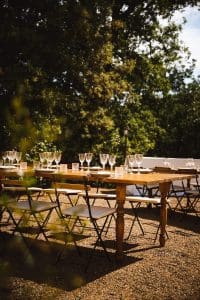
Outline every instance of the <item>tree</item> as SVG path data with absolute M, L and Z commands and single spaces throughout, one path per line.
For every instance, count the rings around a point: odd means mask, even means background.
M 1 119 L 1 137 L 4 141 L 2 148 L 21 146 L 24 152 L 31 150 L 37 142 L 44 142 L 47 147 L 59 147 L 64 151 L 67 160 L 74 160 L 78 151 L 93 151 L 97 154 L 102 151 L 116 151 L 122 156 L 124 140 L 124 129 L 129 127 L 129 152 L 141 151 L 145 152 L 152 151 L 156 146 L 158 138 L 163 132 L 158 112 L 161 100 L 158 96 L 161 92 L 164 100 L 172 88 L 175 78 L 180 78 L 180 73 L 186 74 L 185 66 L 181 71 L 176 69 L 175 64 L 180 58 L 181 47 L 178 42 L 178 33 L 180 28 L 171 23 L 163 28 L 159 22 L 160 15 L 169 21 L 174 10 L 189 5 L 196 5 L 198 1 L 108 1 L 101 0 L 90 1 L 48 0 L 42 1 L 36 0 L 18 1 L 9 0 L 0 2 L 1 31 L 0 38 L 2 46 L 0 50 L 0 94 L 2 106 Z M 124 98 L 125 93 L 128 97 Z

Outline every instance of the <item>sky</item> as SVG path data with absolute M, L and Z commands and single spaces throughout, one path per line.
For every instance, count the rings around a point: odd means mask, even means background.
M 187 22 L 183 27 L 182 33 L 180 34 L 180 38 L 189 49 L 191 53 L 191 57 L 195 59 L 196 59 L 196 66 L 194 74 L 195 76 L 200 75 L 200 23 L 200 10 L 199 12 L 197 8 L 187 7 L 183 12 L 177 11 L 179 12 L 176 12 L 174 17 L 176 22 L 180 23 L 181 22 L 183 17 L 187 18 Z

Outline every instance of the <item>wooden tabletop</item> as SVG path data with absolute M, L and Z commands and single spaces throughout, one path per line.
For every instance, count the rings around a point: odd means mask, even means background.
M 150 184 L 156 184 L 166 182 L 170 182 L 175 180 L 190 179 L 196 176 L 193 174 L 186 174 L 164 173 L 158 173 L 154 172 L 146 174 L 141 173 L 139 174 L 133 174 L 129 173 L 122 176 L 116 176 L 108 172 L 89 172 L 81 170 L 77 171 L 73 171 L 70 169 L 64 172 L 55 171 L 49 172 L 51 171 L 47 169 L 41 170 L 36 171 L 31 168 L 26 169 L 28 170 L 22 170 L 16 169 L 10 170 L 4 171 L 6 170 L 0 170 L 0 176 L 10 176 L 17 175 L 24 176 L 22 175 L 29 176 L 40 175 L 42 176 L 62 178 L 81 179 L 94 179 L 98 177 L 103 178 L 105 182 L 119 184 L 126 184 L 124 185 L 133 184 L 139 184 L 143 185 Z
M 126 174 L 122 176 L 114 177 L 116 176 L 111 176 L 104 179 L 105 182 L 108 182 L 118 184 L 139 184 L 143 185 L 150 184 L 155 184 L 167 182 L 173 182 L 171 181 L 186 179 L 190 179 L 195 177 L 194 175 L 186 174 L 157 173 L 150 173 L 148 174 Z

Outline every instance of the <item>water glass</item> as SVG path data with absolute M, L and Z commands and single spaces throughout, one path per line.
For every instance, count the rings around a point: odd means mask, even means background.
M 64 172 L 62 173 L 67 172 L 68 167 L 67 164 L 60 164 L 60 172 Z
M 72 163 L 72 170 L 74 171 L 78 171 L 79 169 L 79 163 Z
M 120 167 L 115 167 L 115 176 L 117 177 L 125 175 L 124 174 L 124 167 L 122 166 L 118 166 Z

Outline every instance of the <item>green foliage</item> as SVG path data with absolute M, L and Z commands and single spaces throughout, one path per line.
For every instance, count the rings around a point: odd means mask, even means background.
M 196 130 L 199 120 L 199 116 L 196 110 L 197 104 L 192 108 L 187 108 L 191 115 L 185 125 L 179 121 L 178 130 L 173 130 L 173 124 L 181 111 L 184 115 L 185 107 L 182 102 L 185 89 L 184 78 L 192 75 L 193 65 L 186 67 L 180 63 L 185 50 L 177 38 L 181 28 L 170 21 L 174 11 L 188 5 L 197 5 L 197 1 L 151 1 L 151 5 L 144 1 L 68 1 L 33 0 L 19 1 L 9 1 L 1 1 L 0 8 L 1 27 L 0 34 L 1 46 L 0 53 L 0 99 L 1 103 L 0 120 L 1 149 L 17 148 L 29 155 L 28 159 L 36 158 L 37 151 L 60 149 L 64 152 L 64 160 L 71 161 L 77 159 L 77 152 L 90 151 L 95 153 L 97 161 L 99 152 L 114 152 L 118 154 L 119 159 L 123 160 L 125 140 L 124 130 L 129 127 L 128 140 L 128 152 L 163 153 L 168 149 L 165 140 L 177 151 L 177 136 L 181 130 L 185 140 L 193 137 L 186 128 L 186 124 Z M 191 153 L 190 143 L 182 142 L 183 149 L 177 153 Z M 170 114 L 168 127 L 163 119 L 169 106 L 174 113 Z M 159 19 L 160 15 L 168 21 L 166 26 L 161 26 Z M 170 95 L 171 90 L 180 93 Z M 197 93 L 193 88 L 191 93 Z

